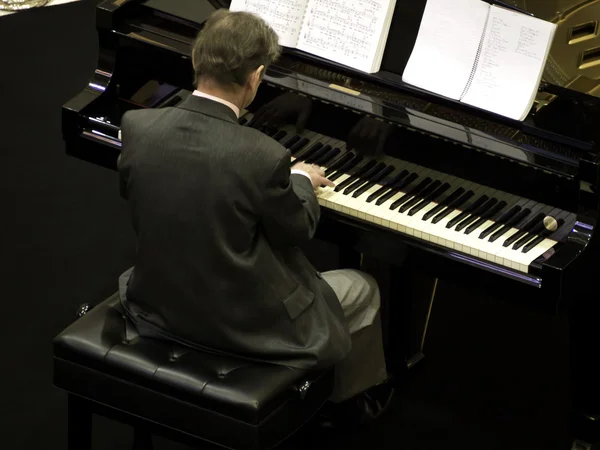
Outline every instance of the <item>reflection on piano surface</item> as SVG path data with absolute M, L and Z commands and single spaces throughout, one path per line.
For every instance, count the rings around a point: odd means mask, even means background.
M 576 214 L 514 195 L 389 156 L 365 157 L 359 152 L 349 150 L 344 142 L 314 132 L 294 133 L 292 126 L 282 127 L 265 127 L 262 131 L 280 142 L 291 151 L 293 160 L 323 166 L 326 177 L 336 183 L 336 188 L 322 188 L 317 194 L 321 207 L 391 230 L 399 232 L 455 252 L 459 258 L 471 258 L 492 270 L 496 266 L 524 273 L 535 272 L 534 261 L 539 265 L 554 253 L 556 245 L 567 237 L 576 222 Z M 544 219 L 554 217 L 556 229 L 548 230 L 544 225 Z M 248 114 L 240 120 L 244 124 L 252 117 Z
M 244 125 L 261 106 L 284 94 L 300 95 L 311 100 L 311 113 L 304 132 L 298 134 L 293 126 L 269 124 L 260 129 L 290 149 L 295 159 L 324 166 L 338 187 L 322 189 L 318 194 L 323 213 L 318 237 L 343 247 L 395 263 L 397 243 L 407 248 L 412 269 L 470 284 L 490 285 L 513 301 L 524 302 L 569 315 L 575 436 L 592 440 L 600 437 L 596 417 L 600 417 L 600 372 L 589 355 L 595 355 L 600 344 L 596 331 L 600 309 L 596 284 L 599 239 L 595 229 L 600 212 L 597 193 L 600 188 L 600 100 L 553 84 L 542 84 L 540 98 L 553 100 L 533 109 L 524 122 L 514 122 L 404 85 L 400 78 L 415 39 L 424 0 L 397 3 L 380 73 L 363 74 L 294 50 L 286 51 L 280 61 L 268 70 L 258 96 L 243 120 Z M 171 107 L 182 101 L 194 87 L 189 48 L 204 20 L 185 12 L 200 0 L 180 0 L 166 8 L 159 7 L 160 0 L 109 0 L 98 5 L 97 20 L 100 48 L 99 65 L 87 87 L 63 107 L 63 133 L 68 154 L 114 169 L 120 149 L 119 129 L 122 115 L 129 109 Z M 224 3 L 215 1 L 202 10 L 208 12 Z M 350 130 L 361 130 L 358 140 Z

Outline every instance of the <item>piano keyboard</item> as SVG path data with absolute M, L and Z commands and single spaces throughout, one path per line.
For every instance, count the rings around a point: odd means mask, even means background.
M 529 273 L 530 264 L 567 236 L 576 220 L 575 214 L 411 163 L 387 156 L 368 157 L 346 148 L 344 142 L 310 131 L 297 135 L 292 127 L 287 126 L 278 128 L 268 127 L 262 130 L 292 151 L 292 160 L 315 164 L 324 168 L 326 177 L 335 183 L 337 187 L 321 187 L 316 194 L 322 207 L 464 254 L 524 273 Z M 243 124 L 252 116 L 247 115 L 239 121 Z

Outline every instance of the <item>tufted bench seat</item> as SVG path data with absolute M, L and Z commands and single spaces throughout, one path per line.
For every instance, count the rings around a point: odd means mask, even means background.
M 170 343 L 138 336 L 124 314 L 117 293 L 82 316 L 54 339 L 54 385 L 69 392 L 69 450 L 89 450 L 91 443 L 91 417 L 94 412 L 132 425 L 136 431 L 134 449 L 151 448 L 150 434 L 162 435 L 194 446 L 213 444 L 232 449 L 247 450 L 272 448 L 297 430 L 315 414 L 331 394 L 333 383 L 332 371 L 307 371 L 202 352 Z

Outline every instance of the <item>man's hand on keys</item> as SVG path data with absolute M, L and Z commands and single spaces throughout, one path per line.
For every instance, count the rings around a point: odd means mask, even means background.
M 320 167 L 316 165 L 300 162 L 293 165 L 293 169 L 305 171 L 309 176 L 311 180 L 312 185 L 315 190 L 322 186 L 336 187 L 334 183 L 325 177 L 324 170 Z

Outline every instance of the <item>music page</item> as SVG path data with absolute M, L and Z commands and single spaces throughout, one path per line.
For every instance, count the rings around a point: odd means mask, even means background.
M 480 57 L 472 83 L 462 100 L 465 103 L 517 120 L 523 120 L 530 110 L 538 88 L 557 25 L 536 18 L 494 6 L 491 11 Z
M 420 88 L 456 100 L 460 99 L 472 72 L 490 8 L 490 4 L 477 0 L 427 0 L 416 42 L 402 77 L 403 81 Z
M 377 57 L 382 58 L 378 51 L 380 39 L 386 39 L 387 33 L 385 26 L 387 22 L 389 28 L 388 12 L 391 2 L 395 4 L 395 0 L 310 0 L 308 5 L 297 48 L 324 58 L 367 72 L 372 72 Z
M 308 0 L 232 0 L 230 6 L 230 11 L 244 11 L 253 13 L 257 15 L 267 22 L 276 32 L 279 38 L 279 44 L 288 47 L 295 48 L 296 46 Z

